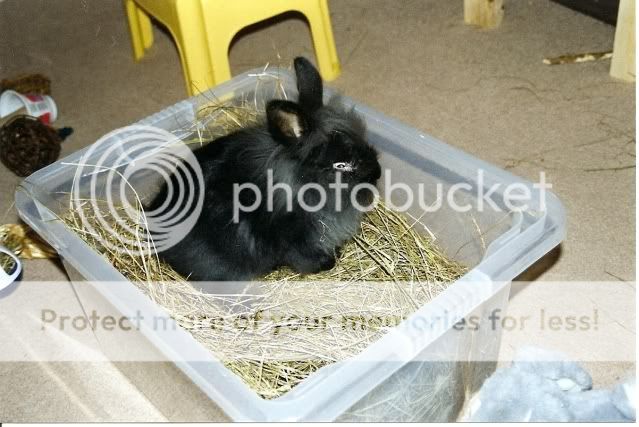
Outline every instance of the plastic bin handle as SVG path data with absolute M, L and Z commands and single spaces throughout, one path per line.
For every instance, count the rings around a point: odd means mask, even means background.
M 521 233 L 522 226 L 523 222 L 523 214 L 520 212 L 514 212 L 511 227 L 507 231 L 490 243 L 485 253 L 484 257 L 488 256 L 500 249 L 509 241 Z

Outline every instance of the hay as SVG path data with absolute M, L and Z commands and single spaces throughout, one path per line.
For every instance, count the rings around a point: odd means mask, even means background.
M 264 120 L 266 99 L 259 100 L 256 94 L 264 80 L 275 81 L 275 88 L 271 95 L 272 98 L 290 99 L 288 94 L 277 74 L 273 74 L 269 70 L 268 63 L 260 73 L 252 75 L 256 80 L 255 92 L 252 99 L 247 95 L 231 101 L 222 101 L 213 95 L 206 92 L 201 94 L 201 103 L 196 110 L 194 122 L 178 124 L 178 130 L 192 132 L 191 137 L 183 139 L 183 143 L 203 145 L 220 137 L 225 136 L 237 130 L 258 124 Z
M 63 218 L 66 224 L 155 302 L 166 309 L 175 320 L 261 396 L 269 400 L 283 395 L 321 367 L 357 354 L 438 294 L 465 272 L 465 268 L 451 260 L 428 239 L 416 232 L 412 221 L 380 204 L 363 219 L 361 232 L 345 246 L 335 268 L 318 274 L 303 276 L 284 268 L 273 272 L 254 284 L 248 291 L 231 294 L 205 293 L 195 288 L 155 255 L 137 256 L 130 252 L 113 250 L 126 239 L 135 239 L 134 233 L 126 231 L 123 224 L 110 221 L 116 233 L 111 233 L 97 222 L 91 203 L 85 203 L 79 208 L 94 231 L 89 231 L 78 210 L 70 210 Z M 138 250 L 146 247 L 147 243 L 140 240 Z M 101 211 L 103 218 L 109 219 L 109 214 Z
M 252 282 L 244 289 L 227 289 L 218 293 L 207 293 L 195 288 L 154 254 L 140 256 L 135 254 L 152 243 L 138 239 L 146 230 L 140 229 L 141 221 L 127 223 L 134 231 L 129 231 L 101 206 L 101 201 L 76 201 L 61 218 L 74 231 L 153 301 L 167 310 L 176 322 L 219 359 L 261 397 L 271 399 L 282 396 L 321 368 L 359 353 L 441 292 L 465 272 L 465 267 L 449 259 L 432 241 L 415 231 L 417 220 L 391 210 L 381 203 L 365 216 L 359 234 L 344 247 L 335 268 L 318 274 L 303 276 L 283 267 L 260 280 Z M 183 142 L 200 145 L 243 127 L 253 125 L 263 119 L 264 105 L 256 100 L 245 99 L 224 102 L 209 98 L 196 110 L 196 121 L 182 125 L 189 135 Z M 96 218 L 96 212 L 111 224 L 115 232 L 105 229 Z M 116 250 L 128 238 L 129 251 Z M 279 97 L 288 98 L 283 87 L 278 85 Z M 95 204 L 100 212 L 93 211 Z
M 10 256 L 9 255 L 4 253 L 0 253 L 0 267 L 5 273 L 10 274 L 13 272 L 15 267 L 16 267 L 16 263 L 14 259 Z

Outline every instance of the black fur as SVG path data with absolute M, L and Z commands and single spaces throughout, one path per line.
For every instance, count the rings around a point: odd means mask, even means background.
M 365 141 L 365 125 L 354 112 L 345 110 L 335 99 L 325 106 L 322 100 L 322 81 L 316 69 L 305 58 L 296 58 L 295 65 L 300 103 L 278 100 L 270 101 L 267 106 L 267 117 L 265 125 L 244 129 L 216 140 L 193 152 L 202 167 L 205 186 L 203 209 L 193 229 L 176 245 L 161 252 L 160 256 L 177 271 L 193 280 L 249 280 L 265 274 L 280 266 L 286 265 L 301 273 L 313 273 L 333 268 L 339 248 L 358 231 L 362 215 L 350 202 L 350 191 L 344 190 L 342 197 L 342 212 L 335 210 L 334 191 L 329 189 L 329 184 L 335 182 L 337 172 L 334 167 L 335 162 L 348 162 L 354 166 L 353 171 L 342 173 L 342 179 L 350 188 L 359 183 L 376 183 L 381 174 L 376 151 Z M 240 212 L 238 223 L 233 221 L 233 184 L 253 183 L 261 190 L 263 198 L 259 208 L 252 212 Z M 328 200 L 324 208 L 317 212 L 307 212 L 297 203 L 297 190 L 306 183 L 317 183 L 327 189 Z M 286 196 L 283 190 L 274 190 L 272 212 L 267 209 L 267 172 L 273 170 L 274 183 L 289 184 L 293 190 L 292 212 L 287 212 Z M 165 203 L 176 204 L 179 195 L 168 193 L 166 183 L 147 209 L 151 211 Z M 255 200 L 252 191 L 242 191 L 239 198 L 246 207 Z M 315 190 L 305 192 L 305 202 L 314 206 L 318 195 Z M 367 203 L 371 197 L 371 192 L 360 192 L 360 202 Z M 177 178 L 174 174 L 171 179 L 174 185 Z M 199 188 L 192 188 L 196 195 Z

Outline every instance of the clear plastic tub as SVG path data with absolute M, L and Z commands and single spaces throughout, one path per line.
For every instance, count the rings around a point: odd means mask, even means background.
M 463 182 L 467 189 L 456 193 L 456 204 L 472 203 L 470 211 L 458 212 L 446 203 L 423 220 L 439 244 L 449 255 L 470 267 L 470 271 L 446 290 L 357 356 L 322 368 L 282 397 L 272 400 L 263 400 L 185 331 L 179 328 L 158 330 L 143 322 L 140 331 L 152 348 L 173 362 L 233 420 L 443 421 L 455 419 L 465 398 L 493 370 L 499 346 L 500 330 L 489 326 L 487 314 L 496 309 L 506 310 L 510 281 L 562 241 L 565 233 L 565 216 L 563 206 L 552 193 L 546 192 L 545 209 L 531 198 L 529 210 L 514 213 L 503 209 L 506 185 L 519 183 L 539 195 L 531 183 L 449 146 L 347 98 L 342 100 L 353 107 L 366 119 L 370 140 L 380 150 L 382 167 L 393 171 L 393 182 L 404 182 L 416 190 L 421 183 L 427 200 L 434 200 L 433 190 L 438 183 L 445 191 Z M 22 218 L 52 245 L 62 256 L 71 278 L 94 282 L 78 290 L 86 309 L 105 302 L 121 315 L 132 316 L 139 309 L 147 319 L 167 314 L 131 284 L 110 264 L 55 218 L 67 203 L 77 163 L 85 153 L 86 148 L 37 172 L 24 180 L 16 193 L 16 205 Z M 295 78 L 286 71 L 255 71 L 241 75 L 203 94 L 178 103 L 138 122 L 159 127 L 179 137 L 188 137 L 194 130 L 184 128 L 184 123 L 194 123 L 197 108 L 212 99 L 225 100 L 281 97 L 283 87 L 287 96 L 296 97 Z M 451 326 L 423 328 L 425 323 L 443 316 L 456 321 L 476 315 L 482 323 L 479 328 L 457 331 Z M 477 209 L 477 191 L 500 185 L 489 197 L 501 209 Z M 96 159 L 110 143 L 118 143 L 116 137 L 92 153 Z M 408 211 L 417 218 L 424 212 L 416 203 Z M 119 286 L 100 286 L 107 282 L 120 282 Z M 478 169 L 484 174 L 478 179 Z

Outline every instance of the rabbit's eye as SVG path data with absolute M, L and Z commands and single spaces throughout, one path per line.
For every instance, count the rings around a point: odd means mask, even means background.
M 353 167 L 352 163 L 346 162 L 335 162 L 337 163 L 333 163 L 333 168 L 336 170 L 342 171 L 349 172 L 353 171 L 354 167 Z
M 337 142 L 341 141 L 348 136 L 347 134 L 341 131 L 337 130 L 333 130 L 329 132 L 329 137 L 331 141 L 335 141 Z

